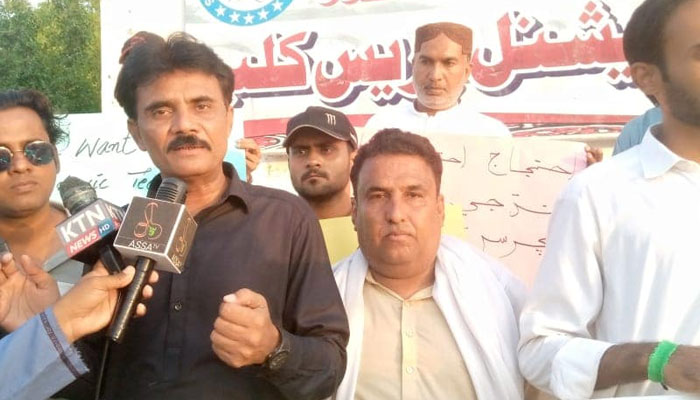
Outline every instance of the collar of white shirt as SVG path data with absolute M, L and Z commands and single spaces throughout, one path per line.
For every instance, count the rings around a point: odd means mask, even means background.
M 652 179 L 661 176 L 677 165 L 681 168 L 686 167 L 694 169 L 699 167 L 697 163 L 683 158 L 673 152 L 657 139 L 656 135 L 660 134 L 661 124 L 657 124 L 650 127 L 639 146 L 639 153 L 645 179 Z

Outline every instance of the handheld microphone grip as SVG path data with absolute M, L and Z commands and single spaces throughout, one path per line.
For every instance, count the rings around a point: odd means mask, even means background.
M 128 323 L 133 316 L 135 312 L 143 290 L 146 285 L 155 265 L 155 261 L 149 258 L 139 257 L 136 261 L 134 278 L 130 284 L 126 293 L 120 301 L 119 307 L 111 325 L 110 324 L 108 335 L 111 340 L 120 343 L 124 336 Z
M 122 341 L 129 322 L 135 312 L 143 290 L 154 268 L 177 273 L 182 271 L 197 225 L 187 212 L 184 205 L 186 194 L 186 183 L 176 178 L 165 178 L 161 184 L 154 199 L 135 197 L 131 203 L 113 245 L 126 257 L 136 257 L 135 274 L 108 330 L 108 337 L 118 343 Z

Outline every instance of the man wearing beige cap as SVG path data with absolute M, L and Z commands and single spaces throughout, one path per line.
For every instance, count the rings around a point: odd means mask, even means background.
M 440 22 L 424 25 L 416 29 L 412 69 L 413 83 L 417 98 L 413 103 L 404 102 L 396 106 L 375 114 L 365 125 L 360 142 L 364 143 L 379 130 L 387 128 L 398 128 L 428 137 L 436 134 L 499 137 L 511 137 L 509 129 L 500 121 L 480 113 L 471 105 L 460 99 L 466 89 L 466 85 L 471 72 L 472 30 L 464 25 L 446 22 Z M 602 149 L 586 147 L 587 164 L 602 161 Z
M 413 103 L 404 103 L 376 114 L 367 122 L 362 139 L 363 144 L 378 131 L 384 128 L 396 128 L 413 132 L 428 137 L 434 134 L 451 134 L 505 137 L 511 136 L 508 128 L 500 121 L 477 112 L 473 107 L 460 100 L 471 72 L 472 32 L 471 28 L 455 23 L 442 22 L 424 25 L 418 28 L 415 33 L 414 56 L 412 70 L 416 99 Z

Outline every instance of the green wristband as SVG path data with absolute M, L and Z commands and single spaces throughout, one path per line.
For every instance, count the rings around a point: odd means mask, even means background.
M 648 363 L 648 379 L 655 382 L 664 384 L 664 369 L 673 353 L 674 353 L 678 346 L 671 342 L 664 340 L 658 344 L 650 356 Z

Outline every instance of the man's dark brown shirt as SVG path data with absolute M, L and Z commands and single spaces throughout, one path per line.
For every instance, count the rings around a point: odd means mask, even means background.
M 248 184 L 239 180 L 232 166 L 224 163 L 224 170 L 230 183 L 223 199 L 195 216 L 198 228 L 184 271 L 181 275 L 161 273 L 152 298 L 147 303 L 147 316 L 132 321 L 122 344 L 113 346 L 106 376 L 106 398 L 111 399 L 320 399 L 332 394 L 343 377 L 346 361 L 345 348 L 349 335 L 347 318 L 335 284 L 319 225 L 314 214 L 304 201 L 286 192 Z M 281 369 L 273 373 L 261 366 L 253 366 L 237 369 L 224 364 L 212 351 L 210 336 L 223 297 L 242 288 L 248 288 L 263 295 L 268 302 L 271 318 L 291 344 L 291 353 Z M 159 181 L 151 186 L 157 188 Z

